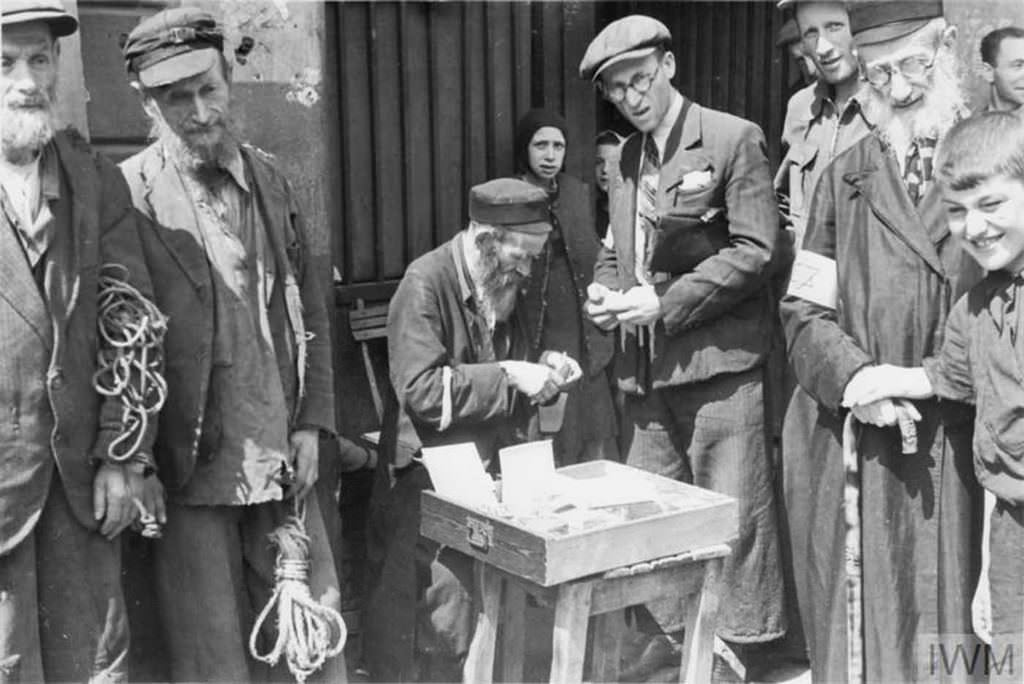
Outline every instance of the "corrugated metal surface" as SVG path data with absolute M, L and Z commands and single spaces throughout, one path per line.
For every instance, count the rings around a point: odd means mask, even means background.
M 357 286 L 397 280 L 412 259 L 447 239 L 465 225 L 467 188 L 489 178 L 514 173 L 513 141 L 516 118 L 532 106 L 547 106 L 565 113 L 573 127 L 568 169 L 582 176 L 590 173 L 595 101 L 588 85 L 575 77 L 579 56 L 593 33 L 595 5 L 587 3 L 430 3 L 354 2 L 335 5 L 340 41 L 339 67 L 342 162 L 342 215 L 334 259 L 350 294 L 382 292 Z
M 666 23 L 673 36 L 673 51 L 678 62 L 675 83 L 681 92 L 701 104 L 732 113 L 758 123 L 766 134 L 770 157 L 774 166 L 780 158 L 780 138 L 793 65 L 783 52 L 773 45 L 783 22 L 782 13 L 775 9 L 775 3 L 766 1 L 740 2 L 720 1 L 642 2 L 634 1 L 598 3 L 598 28 L 619 17 L 638 13 L 650 15 Z M 610 105 L 602 105 L 598 115 L 604 124 L 613 124 L 617 118 Z

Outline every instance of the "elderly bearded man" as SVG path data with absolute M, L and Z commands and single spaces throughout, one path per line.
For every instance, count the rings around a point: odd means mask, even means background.
M 968 114 L 956 75 L 953 29 L 944 21 L 940 2 L 863 2 L 851 5 L 851 24 L 869 88 L 862 106 L 877 128 L 838 157 L 823 173 L 811 205 L 806 236 L 795 269 L 804 263 L 836 274 L 838 284 L 829 295 L 823 280 L 816 292 L 792 289 L 781 305 L 790 358 L 800 386 L 817 401 L 819 417 L 805 436 L 810 489 L 808 601 L 800 605 L 809 627 L 812 671 L 815 681 L 842 681 L 847 676 L 847 616 L 843 502 L 845 476 L 839 436 L 845 392 L 856 388 L 860 370 L 879 363 L 915 365 L 938 350 L 945 319 L 954 300 L 979 277 L 949 233 L 940 195 L 931 177 L 931 154 L 954 123 Z M 950 639 L 962 641 L 972 632 L 970 606 L 980 564 L 981 494 L 972 474 L 972 411 L 964 405 L 930 400 L 899 409 L 910 419 L 918 418 L 916 451 L 902 454 L 897 407 L 889 400 L 853 409 L 858 429 L 854 449 L 859 458 L 863 588 L 863 663 L 867 681 L 916 681 L 926 677 L 931 645 Z
M 122 590 L 119 534 L 136 514 L 131 498 L 142 496 L 144 472 L 155 431 L 144 434 L 138 459 L 124 466 L 110 459 L 107 449 L 122 430 L 120 398 L 101 396 L 92 385 L 98 357 L 97 326 L 98 267 L 114 262 L 125 267 L 128 281 L 145 294 L 151 292 L 128 191 L 115 165 L 95 155 L 78 135 L 54 131 L 60 38 L 76 31 L 78 22 L 55 1 L 5 0 L 2 5 L 2 153 L 0 171 L 0 399 L 6 417 L 0 432 L 0 681 L 124 681 L 129 636 Z
M 139 227 L 145 254 L 155 280 L 157 301 L 171 319 L 166 340 L 168 400 L 161 415 L 156 450 L 160 480 L 168 491 L 165 536 L 154 546 L 154 583 L 172 679 L 188 681 L 250 681 L 268 674 L 248 654 L 249 630 L 273 591 L 275 555 L 266 538 L 307 497 L 318 475 L 318 432 L 333 433 L 335 421 L 330 341 L 324 300 L 309 262 L 308 241 L 295 194 L 268 156 L 240 143 L 231 110 L 230 66 L 224 55 L 221 29 L 209 14 L 193 8 L 175 8 L 145 19 L 131 32 L 123 49 L 131 77 L 153 122 L 155 143 L 121 164 L 136 207 L 150 221 Z M 338 609 L 338 583 L 315 496 L 305 507 L 311 559 L 310 584 L 315 598 Z M 329 660 L 323 675 L 331 682 L 345 679 L 344 659 Z
M 472 635 L 471 565 L 468 558 L 419 537 L 419 492 L 431 485 L 426 470 L 408 455 L 419 448 L 473 441 L 486 467 L 496 466 L 498 448 L 525 440 L 532 405 L 548 402 L 583 374 L 577 362 L 563 355 L 543 351 L 540 362 L 532 362 L 524 312 L 516 305 L 535 258 L 542 253 L 551 230 L 547 191 L 524 181 L 504 177 L 473 187 L 470 192 L 468 227 L 446 243 L 412 262 L 391 301 L 388 318 L 389 359 L 392 391 L 383 426 L 384 451 L 394 465 L 394 486 L 389 488 L 379 478 L 372 529 L 383 553 L 375 557 L 375 580 L 367 610 L 366 650 L 370 673 L 376 681 L 449 681 L 461 679 L 460 669 Z

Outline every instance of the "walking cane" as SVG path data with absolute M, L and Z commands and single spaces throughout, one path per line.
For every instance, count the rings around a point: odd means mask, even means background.
M 844 499 L 846 590 L 847 612 L 847 681 L 852 684 L 865 681 L 864 672 L 863 594 L 861 513 L 860 508 L 861 482 L 853 411 L 847 413 L 843 424 L 842 447 L 845 472 Z M 915 422 L 911 416 L 911 407 L 903 400 L 895 400 L 902 441 L 902 454 L 913 454 L 917 452 L 917 435 Z

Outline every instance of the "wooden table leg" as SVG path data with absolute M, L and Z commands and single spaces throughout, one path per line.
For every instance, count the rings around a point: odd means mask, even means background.
M 474 561 L 474 579 L 482 604 L 482 610 L 478 614 L 474 634 L 463 669 L 463 681 L 475 684 L 490 684 L 493 680 L 495 649 L 498 622 L 500 617 L 501 595 L 502 581 L 499 574 L 480 561 Z
M 525 629 L 526 593 L 518 583 L 510 580 L 505 582 L 505 595 L 502 613 L 504 620 L 501 626 L 501 662 L 502 682 L 523 682 L 523 677 L 525 654 Z
M 584 581 L 564 584 L 559 589 L 555 610 L 552 657 L 550 680 L 553 684 L 577 684 L 582 681 L 586 646 L 587 627 L 591 604 L 592 583 Z
M 593 650 L 593 671 L 592 678 L 594 682 L 617 682 L 619 678 L 622 643 L 626 626 L 624 610 L 616 610 L 595 616 Z
M 679 681 L 694 684 L 702 684 L 710 681 L 713 663 L 714 635 L 719 599 L 718 595 L 722 558 L 713 558 L 704 561 L 704 576 L 703 589 L 693 594 L 686 609 L 685 631 Z

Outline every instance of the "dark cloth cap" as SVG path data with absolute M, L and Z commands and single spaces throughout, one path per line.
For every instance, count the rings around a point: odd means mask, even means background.
M 898 39 L 917 31 L 932 20 L 943 16 L 943 6 L 941 0 L 871 0 L 851 3 L 849 9 L 851 31 L 858 45 L 868 45 Z
M 223 48 L 223 34 L 212 15 L 204 11 L 190 7 L 183 7 L 163 11 L 143 20 L 130 33 L 122 50 L 129 72 L 136 74 L 141 84 L 147 88 L 165 85 L 203 73 L 213 66 Z
M 522 116 L 517 123 L 515 138 L 515 149 L 517 165 L 520 172 L 529 171 L 528 150 L 530 142 L 537 131 L 542 128 L 547 127 L 557 128 L 563 134 L 567 146 L 569 138 L 567 121 L 560 115 L 545 109 L 532 109 Z
M 525 181 L 514 178 L 499 178 L 475 186 L 470 190 L 469 207 L 469 215 L 472 220 L 482 224 L 497 226 L 518 232 L 534 234 L 547 234 L 551 229 L 548 205 L 548 195 L 545 190 Z
M 663 23 L 651 17 L 640 15 L 632 15 L 614 21 L 604 28 L 590 43 L 579 65 L 580 78 L 594 80 L 608 67 L 616 63 L 629 59 L 644 57 L 652 53 L 658 48 L 667 47 L 671 40 L 671 33 Z
M 6 26 L 37 21 L 42 21 L 49 25 L 55 38 L 74 34 L 78 27 L 78 20 L 66 11 L 60 0 L 1 0 L 0 5 L 0 25 Z
M 800 40 L 799 29 L 797 24 L 795 18 L 791 17 L 783 24 L 779 31 L 776 42 L 776 47 L 785 47 Z

